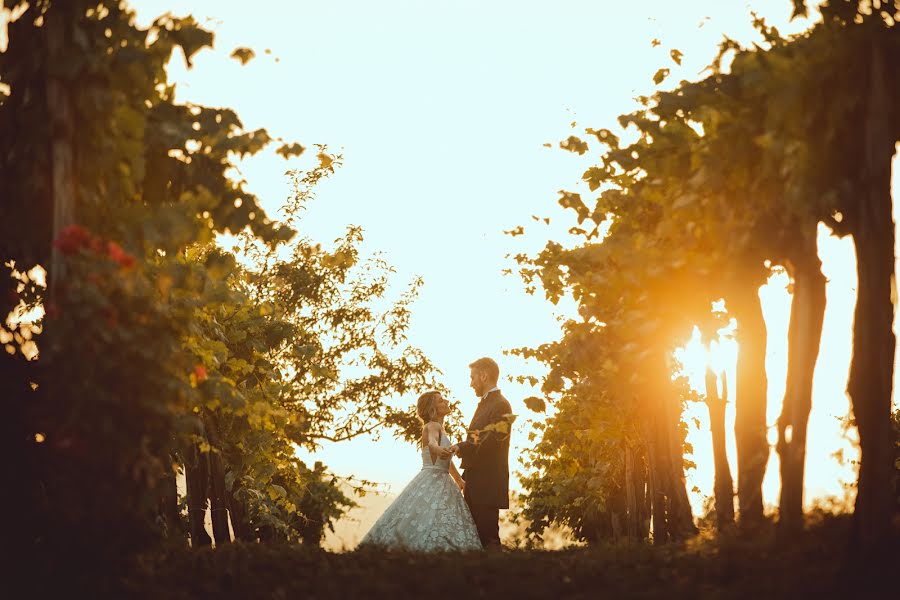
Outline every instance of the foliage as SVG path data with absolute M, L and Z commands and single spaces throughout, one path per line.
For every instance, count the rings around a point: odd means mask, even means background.
M 846 147 L 859 147 L 860 115 L 865 113 L 867 72 L 857 66 L 866 64 L 875 41 L 894 57 L 898 48 L 888 2 L 868 12 L 854 2 L 826 2 L 821 8 L 823 19 L 815 28 L 789 39 L 757 17 L 754 22 L 762 41 L 747 49 L 726 38 L 706 78 L 638 99 L 642 108 L 619 118 L 620 135 L 608 129 L 585 129 L 602 147 L 598 162 L 581 177 L 596 198 L 587 202 L 578 192 L 560 191 L 559 205 L 576 214 L 581 245 L 570 249 L 553 240 L 537 256 L 517 256 L 523 278 L 531 287 L 539 282 L 551 303 L 568 293 L 578 302 L 579 318 L 566 323 L 561 341 L 516 352 L 542 361 L 550 368 L 542 389 L 556 409 L 532 454 L 533 472 L 525 480 L 529 513 L 537 530 L 552 522 L 565 523 L 581 533 L 605 509 L 614 489 L 623 484 L 621 448 L 651 442 L 646 423 L 662 410 L 680 411 L 678 392 L 659 376 L 673 372 L 668 353 L 687 338 L 694 323 L 713 331 L 710 303 L 724 297 L 730 312 L 745 289 L 755 292 L 769 274 L 768 265 L 795 265 L 800 240 L 815 233 L 816 222 L 825 221 L 839 234 L 847 233 L 856 201 L 852 191 L 858 177 L 861 156 L 847 157 Z M 573 135 L 560 146 L 581 155 L 591 150 L 588 143 Z M 661 84 L 669 69 L 660 69 L 654 83 Z M 653 398 L 666 398 L 660 407 L 647 403 Z M 673 50 L 671 57 L 678 64 L 682 53 Z
M 522 481 L 525 490 L 523 515 L 529 522 L 529 534 L 539 537 L 543 530 L 555 523 L 569 527 L 577 539 L 594 542 L 619 535 L 612 520 L 624 516 L 625 450 L 640 445 L 644 435 L 639 403 L 628 395 L 617 396 L 618 391 L 635 385 L 634 380 L 624 380 L 619 366 L 627 358 L 612 339 L 612 328 L 589 323 L 568 322 L 560 341 L 543 345 L 537 349 L 519 351 L 526 357 L 535 358 L 551 365 L 541 390 L 552 399 L 554 412 L 544 423 L 534 422 L 528 440 L 539 440 L 530 450 Z M 670 382 L 669 392 L 682 403 L 693 397 L 682 379 Z M 640 461 L 646 461 L 646 456 L 639 452 Z M 682 444 L 687 431 L 682 428 Z
M 159 481 L 172 466 L 167 454 L 175 431 L 173 415 L 185 410 L 190 390 L 186 375 L 192 363 L 179 342 L 180 325 L 192 322 L 195 302 L 188 294 L 175 301 L 163 302 L 154 280 L 161 270 L 154 264 L 137 264 L 116 245 L 73 227 L 59 244 L 69 256 L 70 280 L 64 291 L 49 305 L 42 325 L 49 333 L 38 337 L 41 357 L 37 362 L 37 388 L 30 399 L 33 452 L 31 465 L 39 470 L 29 475 L 42 486 L 29 508 L 44 518 L 33 535 L 40 536 L 42 531 L 70 531 L 74 526 L 109 528 L 108 542 L 116 551 L 144 543 L 155 533 L 150 520 L 136 527 L 135 516 L 155 513 Z M 90 247 L 69 243 L 77 239 L 85 241 Z
M 421 352 L 404 344 L 417 282 L 395 303 L 384 298 L 391 269 L 382 259 L 360 260 L 361 231 L 352 227 L 331 251 L 305 238 L 286 246 L 295 235 L 301 209 L 316 181 L 340 162 L 319 147 L 319 169 L 294 174 L 298 190 L 283 221 L 270 220 L 242 181 L 231 178 L 238 161 L 278 141 L 263 129 L 247 131 L 233 110 L 178 103 L 164 68 L 178 47 L 189 64 L 197 52 L 212 45 L 213 36 L 191 17 L 160 16 L 146 29 L 139 28 L 129 7 L 117 1 L 5 2 L 17 17 L 9 26 L 9 46 L 0 56 L 0 78 L 10 89 L 0 105 L 0 186 L 0 255 L 7 269 L 0 309 L 13 315 L 0 330 L 6 350 L 0 365 L 9 393 L 8 439 L 15 440 L 13 480 L 23 482 L 20 513 L 11 538 L 24 540 L 23 560 L 41 560 L 72 573 L 106 556 L 108 569 L 161 537 L 162 505 L 174 507 L 174 476 L 192 447 L 222 460 L 226 488 L 245 508 L 248 527 L 278 531 L 283 538 L 318 543 L 324 529 L 351 504 L 322 464 L 307 466 L 294 456 L 297 445 L 313 450 L 324 440 L 346 440 L 384 425 L 409 440 L 418 424 L 412 411 L 394 407 L 398 396 L 433 383 L 433 368 Z M 238 234 L 237 249 L 224 250 L 213 243 L 220 234 Z M 298 143 L 282 142 L 276 152 L 287 159 L 306 150 Z M 249 254 L 250 265 L 239 265 L 234 252 Z
M 394 304 L 385 300 L 391 268 L 381 259 L 361 260 L 358 249 L 363 233 L 352 226 L 330 251 L 308 238 L 273 248 L 258 243 L 251 234 L 242 234 L 237 242 L 251 264 L 239 268 L 234 257 L 218 249 L 209 250 L 203 262 L 206 272 L 222 271 L 230 302 L 205 304 L 198 335 L 189 336 L 186 344 L 202 366 L 204 375 L 194 411 L 212 410 L 221 440 L 215 449 L 224 456 L 226 490 L 247 506 L 251 538 L 270 527 L 289 540 L 299 539 L 318 544 L 325 529 L 353 503 L 338 488 L 338 478 L 327 474 L 319 461 L 312 470 L 294 457 L 296 446 L 315 452 L 323 441 L 342 442 L 367 434 L 376 436 L 387 430 L 411 442 L 420 436 L 421 423 L 408 407 L 396 408 L 388 401 L 418 390 L 439 387 L 434 380 L 435 368 L 419 350 L 405 344 L 405 334 L 419 279 Z M 340 156 L 304 173 L 292 172 L 296 191 L 283 209 L 290 226 L 299 228 L 303 205 L 313 197 L 313 186 L 340 166 Z M 353 486 L 359 492 L 367 481 Z
M 189 62 L 196 52 L 212 43 L 212 36 L 191 18 L 159 17 L 147 30 L 136 27 L 131 10 L 119 2 L 76 2 L 4 3 L 20 16 L 9 25 L 9 47 L 0 57 L 0 75 L 11 91 L 0 108 L 0 188 L 4 189 L 0 254 L 14 276 L 6 283 L 20 294 L 3 297 L 5 313 L 16 307 L 20 318 L 10 320 L 4 336 L 20 342 L 19 330 L 40 330 L 27 357 L 21 343 L 10 347 L 1 367 L 11 383 L 10 398 L 22 471 L 15 479 L 25 481 L 22 534 L 34 552 L 72 554 L 91 530 L 109 529 L 101 544 L 114 559 L 157 538 L 156 514 L 161 482 L 171 474 L 179 438 L 190 431 L 186 410 L 190 403 L 193 362 L 183 343 L 184 332 L 199 326 L 197 311 L 223 293 L 214 275 L 184 258 L 187 247 L 212 240 L 213 232 L 249 228 L 271 244 L 290 238 L 292 232 L 269 221 L 253 196 L 225 175 L 238 156 L 256 153 L 272 140 L 264 131 L 246 132 L 232 111 L 177 104 L 164 67 L 177 47 Z

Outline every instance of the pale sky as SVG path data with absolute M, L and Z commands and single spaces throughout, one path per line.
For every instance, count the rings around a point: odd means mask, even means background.
M 325 243 L 341 235 L 349 223 L 364 227 L 367 251 L 381 251 L 397 269 L 395 293 L 418 274 L 426 283 L 414 310 L 410 340 L 434 360 L 468 421 L 477 402 L 468 386 L 468 362 L 484 354 L 497 358 L 503 375 L 540 372 L 539 368 L 502 355 L 503 350 L 559 338 L 558 316 L 571 310 L 525 294 L 518 276 L 502 276 L 501 270 L 515 266 L 506 254 L 539 249 L 549 237 L 570 244 L 566 231 L 575 222 L 556 205 L 558 189 L 582 190 L 579 176 L 592 159 L 542 147 L 588 127 L 616 129 L 616 116 L 635 108 L 634 97 L 654 92 L 652 76 L 660 66 L 673 69 L 666 86 L 701 77 L 724 34 L 743 42 L 759 39 L 751 27 L 750 7 L 785 32 L 802 30 L 804 23 L 786 24 L 792 8 L 789 0 L 738 2 L 716 0 L 623 2 L 603 1 L 387 1 L 325 2 L 258 0 L 253 4 L 207 0 L 131 0 L 143 24 L 162 12 L 191 13 L 216 32 L 216 50 L 200 52 L 190 73 L 179 59 L 169 69 L 179 100 L 235 108 L 248 128 L 267 127 L 270 133 L 311 146 L 319 142 L 344 155 L 345 166 L 321 186 L 305 220 L 303 234 Z M 845 391 L 855 282 L 851 241 L 821 237 L 821 249 L 829 282 L 823 359 L 816 374 L 816 398 L 810 425 L 808 497 L 841 494 L 840 471 L 831 453 L 851 445 L 840 440 L 838 419 L 848 412 Z M 316 456 L 338 473 L 388 483 L 395 494 L 421 468 L 416 448 L 387 436 L 377 443 L 367 439 L 325 448 Z M 285 169 L 311 165 L 311 156 L 289 163 L 269 152 L 244 162 L 240 170 L 272 216 L 288 192 Z M 712 488 L 712 460 L 704 409 L 700 406 L 701 431 L 691 428 L 698 468 L 688 476 L 696 514 Z M 535 390 L 500 381 L 516 413 L 522 416 L 514 428 L 511 468 L 515 470 L 528 430 L 523 399 Z M 770 425 L 780 409 L 785 351 L 776 338 L 770 346 Z M 784 336 L 788 305 L 782 282 L 763 292 L 770 327 Z M 227 56 L 237 46 L 254 47 L 258 57 L 244 67 Z M 765 488 L 766 502 L 777 500 L 777 461 L 771 462 Z M 668 52 L 675 47 L 685 53 L 681 68 L 672 63 Z M 502 232 L 524 224 L 527 235 L 511 239 Z M 531 215 L 551 216 L 551 226 L 537 225 Z

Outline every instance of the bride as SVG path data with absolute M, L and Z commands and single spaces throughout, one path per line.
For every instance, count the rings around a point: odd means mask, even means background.
M 418 551 L 458 551 L 477 550 L 482 548 L 472 516 L 461 492 L 464 482 L 451 460 L 453 454 L 449 448 L 451 444 L 443 428 L 443 419 L 450 411 L 449 404 L 439 392 L 425 392 L 417 400 L 417 413 L 424 423 L 421 444 L 423 468 L 409 483 L 376 522 L 360 543 L 360 547 L 367 546 Z

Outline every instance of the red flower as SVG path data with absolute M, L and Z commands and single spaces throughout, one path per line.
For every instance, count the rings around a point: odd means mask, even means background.
M 202 383 L 204 381 L 208 378 L 207 372 L 205 368 L 202 364 L 197 364 L 194 368 L 194 374 L 196 379 L 198 383 Z
M 57 248 L 65 255 L 71 255 L 92 244 L 93 236 L 89 231 L 80 225 L 74 224 L 66 227 L 60 232 L 57 238 L 52 244 Z
M 131 255 L 125 252 L 119 244 L 113 241 L 108 241 L 107 246 L 107 253 L 110 258 L 124 268 L 129 268 L 133 266 L 135 262 L 135 258 Z

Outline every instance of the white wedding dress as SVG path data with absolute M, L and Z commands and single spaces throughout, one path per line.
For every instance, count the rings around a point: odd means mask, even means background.
M 366 546 L 427 552 L 436 551 L 461 551 L 478 550 L 482 548 L 472 516 L 461 492 L 449 474 L 450 459 L 438 459 L 433 462 L 428 447 L 423 447 L 422 452 L 423 467 L 379 518 L 360 543 L 361 547 Z M 440 447 L 450 447 L 450 439 L 441 431 Z

